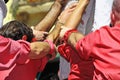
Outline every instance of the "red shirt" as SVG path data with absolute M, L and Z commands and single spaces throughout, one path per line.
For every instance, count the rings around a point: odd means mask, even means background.
M 78 53 L 77 53 L 81 59 L 87 60 L 91 58 L 93 59 L 94 67 L 95 67 L 94 74 L 94 78 L 92 79 L 97 80 L 120 80 L 120 25 L 116 25 L 118 26 L 115 26 L 111 28 L 107 26 L 103 27 L 100 29 L 88 35 L 84 38 L 83 39 L 78 41 L 76 45 L 76 49 Z
M 71 47 L 71 46 L 67 44 L 62 44 L 64 45 L 60 45 L 58 48 L 58 50 L 62 57 L 64 57 L 69 63 L 70 61 L 70 73 L 68 77 L 68 80 L 92 80 L 93 78 L 93 72 L 94 68 L 93 64 L 91 60 L 83 60 L 80 58 L 79 57 L 78 53 L 72 48 Z
M 41 58 L 43 59 L 37 60 L 30 60 L 28 57 L 28 55 L 30 51 L 30 44 L 28 42 L 21 40 L 16 41 L 0 36 L 0 80 L 34 80 L 36 76 L 37 72 L 38 72 L 44 69 L 45 66 L 48 60 L 48 58 L 46 57 Z

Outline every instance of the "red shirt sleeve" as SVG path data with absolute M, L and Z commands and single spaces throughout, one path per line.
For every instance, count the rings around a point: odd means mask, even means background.
M 19 41 L 15 41 L 11 39 L 2 37 L 1 35 L 0 38 L 0 69 L 10 68 L 8 67 L 12 66 L 12 64 L 16 62 L 23 63 L 26 61 L 28 53 L 30 52 L 30 44 L 28 42 L 20 40 Z M 23 59 L 20 58 L 24 57 L 23 58 Z
M 90 58 L 91 57 L 95 56 L 97 54 L 95 54 L 97 50 L 97 47 L 96 46 L 100 44 L 102 40 L 101 39 L 101 31 L 105 30 L 104 29 L 104 28 L 100 30 L 96 30 L 96 31 L 89 34 L 82 39 L 77 42 L 76 47 L 77 52 L 78 50 L 79 55 L 82 59 L 86 59 L 86 60 Z M 94 53 L 93 54 L 93 52 L 94 52 Z

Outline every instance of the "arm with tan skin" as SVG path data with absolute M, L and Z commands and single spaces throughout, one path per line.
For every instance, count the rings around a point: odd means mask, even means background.
M 55 43 L 57 38 L 58 38 L 61 28 L 62 25 L 63 27 L 63 24 L 60 23 L 64 23 L 64 26 L 65 25 L 67 29 L 76 29 L 81 20 L 82 16 L 83 13 L 86 7 L 89 2 L 88 0 L 80 0 L 78 4 L 76 3 L 71 6 L 67 9 L 63 11 L 60 15 L 58 19 L 59 20 L 56 25 L 52 32 L 48 35 L 47 39 L 53 41 Z M 76 40 L 79 40 L 77 39 L 81 38 L 84 36 L 82 34 L 78 35 L 77 34 L 77 38 L 75 35 L 75 39 L 73 41 L 75 44 Z M 72 36 L 72 38 L 70 40 L 74 38 Z
M 78 25 L 80 22 L 82 18 L 83 13 L 85 9 L 89 2 L 89 0 L 80 0 L 77 7 L 76 8 L 71 15 L 67 20 L 65 24 L 62 28 L 61 32 L 60 33 L 60 38 L 64 38 L 63 37 L 67 31 L 68 31 L 72 29 L 77 29 Z M 84 37 L 84 35 L 80 33 L 71 33 L 68 37 L 68 42 L 71 46 L 75 47 L 77 41 L 82 38 Z
M 48 13 L 47 14 L 43 19 L 43 20 L 39 22 L 41 23 L 39 23 L 35 26 L 35 30 L 44 31 L 49 32 L 49 31 L 53 25 L 54 23 L 61 11 L 63 6 L 66 4 L 67 0 L 55 0 L 55 1 L 52 6 Z
M 45 56 L 49 53 L 50 49 L 50 45 L 46 42 L 33 42 L 31 43 L 30 44 L 30 48 L 31 50 L 29 54 L 29 58 L 32 59 L 39 59 Z M 43 51 L 43 49 L 44 49 L 44 50 Z
M 31 51 L 29 55 L 30 58 L 33 59 L 39 59 L 47 55 L 49 54 L 47 53 L 49 53 L 51 48 L 49 44 L 50 43 L 44 42 L 35 42 L 30 44 L 31 46 Z M 60 23 L 56 23 L 57 28 L 56 26 L 52 31 L 53 32 L 49 32 L 51 33 L 47 36 L 46 40 L 48 40 L 54 43 L 56 42 L 57 38 L 59 35 L 59 34 L 61 27 L 60 29 L 61 25 Z M 51 59 L 54 59 L 56 55 L 56 53 L 53 53 Z
M 61 27 L 63 24 L 60 23 L 64 23 L 71 13 L 72 13 L 76 6 L 76 4 L 67 9 L 62 12 L 61 14 L 67 14 L 61 17 L 60 18 L 57 22 L 54 29 L 53 29 L 47 37 L 46 40 L 48 40 L 54 43 L 55 43 L 59 35 L 59 34 Z M 46 42 L 35 42 L 30 44 L 31 46 L 31 53 L 29 55 L 30 58 L 33 59 L 38 59 L 42 57 L 47 55 L 49 53 L 50 49 L 51 49 L 49 44 Z M 54 52 L 52 55 L 52 58 L 54 58 L 56 54 Z
M 67 20 L 65 24 L 65 25 L 67 28 L 71 28 L 75 29 L 79 26 L 78 25 L 82 19 L 82 15 L 83 15 L 85 9 L 89 2 L 89 0 L 80 0 L 76 8 L 69 18 Z
M 80 0 L 79 4 L 72 13 L 69 18 L 68 20 L 67 18 L 67 23 L 65 20 L 65 25 L 67 29 L 66 30 L 66 31 L 72 28 L 72 29 L 77 28 L 77 26 L 81 19 L 83 12 L 89 1 L 90 0 Z M 29 54 L 30 58 L 34 59 L 38 59 L 48 54 L 50 50 L 51 49 L 49 44 L 46 42 L 34 42 L 30 44 L 31 46 L 31 54 Z M 47 38 L 47 40 L 50 40 L 54 42 L 56 39 L 56 37 L 60 34 L 58 33 L 60 30 L 61 24 L 59 24 L 59 21 L 56 25 L 56 26 L 51 33 Z M 72 39 L 74 38 L 70 39 L 71 42 L 76 40 Z M 82 36 L 84 35 L 80 34 L 80 38 L 84 37 Z M 61 21 L 65 19 L 64 18 L 60 18 Z M 75 39 L 78 39 L 76 36 Z M 62 17 L 65 16 L 64 14 Z M 74 45 L 76 44 L 71 44 Z M 33 53 L 35 54 L 32 54 Z
M 67 14 L 65 13 L 63 13 L 63 15 L 59 17 L 59 20 L 64 22 L 65 20 L 65 26 L 68 26 L 65 28 L 70 29 L 71 29 L 71 25 L 73 29 L 74 28 L 77 28 L 77 26 L 81 19 L 83 12 L 85 8 L 88 3 L 88 1 L 86 0 L 80 0 L 79 4 L 72 13 L 72 15 L 71 13 L 69 19 L 66 18 L 68 18 L 68 16 L 64 16 Z M 33 42 L 35 43 L 31 43 L 31 53 L 36 53 L 34 54 L 30 54 L 30 57 L 34 59 L 37 59 L 42 57 L 48 54 L 50 50 L 51 49 L 49 44 L 46 42 Z M 59 22 L 56 24 L 56 26 L 50 34 L 48 35 L 47 40 L 50 40 L 54 42 L 58 36 L 59 34 L 59 32 L 61 28 L 60 29 L 61 25 Z M 68 19 L 67 20 L 67 23 L 66 20 L 64 19 Z M 69 9 L 68 12 L 70 12 Z M 78 17 L 79 16 L 81 17 Z
M 61 29 L 61 25 L 62 27 L 66 21 L 71 14 L 75 9 L 77 5 L 77 3 L 76 3 L 72 5 L 66 9 L 62 11 L 60 15 L 63 15 L 58 17 L 58 21 L 56 23 L 55 27 L 50 33 L 47 37 L 46 39 L 48 39 L 52 41 L 54 42 L 52 43 L 55 43 L 59 35 Z
M 33 32 L 37 40 L 43 41 L 46 37 L 48 34 L 48 33 L 54 24 L 56 20 L 62 9 L 63 6 L 64 8 L 64 6 L 68 0 L 55 0 L 55 1 L 52 6 L 48 13 L 47 14 L 37 25 L 32 27 Z
M 53 25 L 55 21 L 60 13 L 63 6 L 66 4 L 67 0 L 56 0 L 52 6 L 50 10 L 43 20 L 39 23 L 37 24 L 33 30 L 34 33 L 37 38 L 37 40 L 40 40 L 42 37 L 42 41 L 44 36 L 43 34 L 40 39 L 39 36 L 41 35 L 38 34 L 40 30 L 41 31 L 49 31 Z M 47 55 L 50 50 L 50 45 L 46 42 L 35 42 L 30 44 L 31 48 L 31 53 L 30 51 L 29 57 L 32 59 L 37 59 L 42 58 L 42 57 Z M 53 37 L 51 36 L 52 39 L 49 40 L 53 41 Z
M 47 37 L 46 40 L 50 40 L 51 41 L 55 44 L 57 44 L 54 46 L 58 45 L 58 39 L 61 28 L 62 24 L 63 26 L 64 24 L 67 19 L 71 14 L 74 10 L 77 5 L 77 3 L 72 5 L 71 6 L 63 11 L 62 12 L 61 14 L 66 14 L 64 16 L 60 17 L 58 17 L 58 22 L 57 20 L 56 24 L 54 28 Z M 54 59 L 56 55 L 56 53 L 53 53 L 51 59 Z

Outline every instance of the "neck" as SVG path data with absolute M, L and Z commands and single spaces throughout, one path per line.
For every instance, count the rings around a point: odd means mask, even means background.
M 117 21 L 114 26 L 119 25 L 120 25 L 120 21 Z

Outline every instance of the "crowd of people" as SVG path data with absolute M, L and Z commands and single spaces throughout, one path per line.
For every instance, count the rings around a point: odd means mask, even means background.
M 120 57 L 119 59 L 120 51 L 120 46 L 119 42 L 120 42 L 119 36 L 120 32 L 120 0 L 55 0 L 51 8 L 45 17 L 35 26 L 29 27 L 27 25 L 16 20 L 11 21 L 3 25 L 2 23 L 7 11 L 5 4 L 7 1 L 1 0 L 0 1 L 0 41 L 0 80 L 34 80 L 39 72 L 42 72 L 45 68 L 46 64 L 50 61 L 55 60 L 56 54 L 60 53 L 60 58 L 59 69 L 57 75 L 53 77 L 49 78 L 42 79 L 40 76 L 38 80 L 119 80 L 120 78 Z

